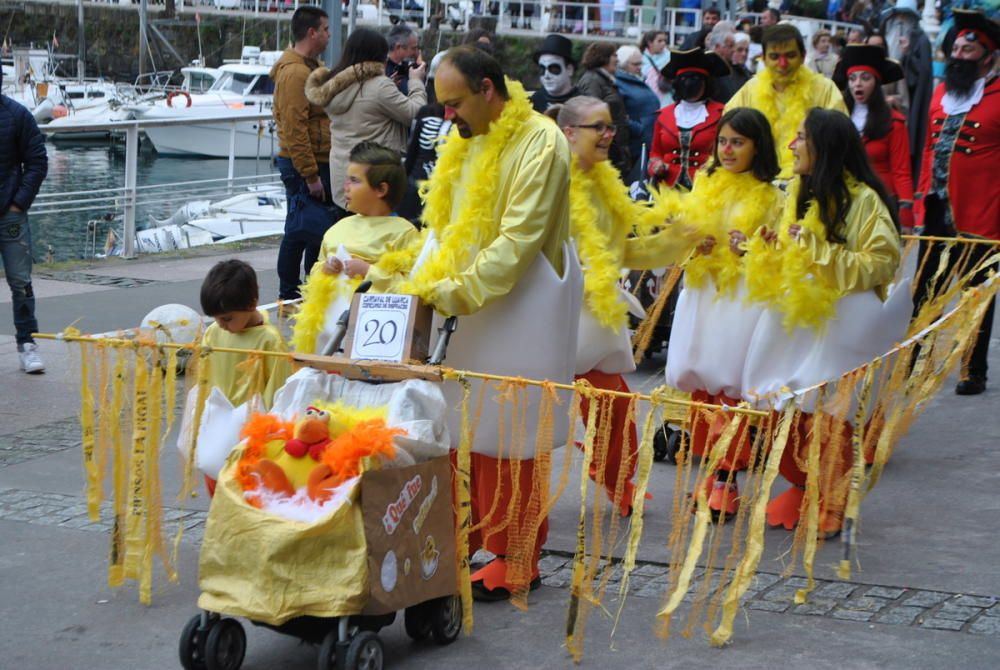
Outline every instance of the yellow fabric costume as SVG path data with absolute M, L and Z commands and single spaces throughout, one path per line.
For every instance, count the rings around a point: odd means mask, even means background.
M 821 328 L 834 313 L 837 300 L 844 295 L 872 290 L 884 301 L 900 261 L 900 239 L 887 209 L 876 192 L 850 178 L 851 205 L 845 216 L 846 222 L 838 232 L 845 239 L 844 243 L 828 241 L 813 200 L 804 217 L 799 219 L 795 209 L 800 182 L 797 178 L 790 185 L 777 245 L 766 243 L 758 235 L 748 244 L 747 283 L 750 300 L 768 303 L 783 313 L 785 326 L 789 331 L 798 326 Z M 791 224 L 801 225 L 799 241 L 792 240 L 787 233 Z M 815 281 L 807 280 L 806 273 L 815 277 Z
M 323 238 L 318 262 L 322 263 L 330 255 L 335 255 L 341 244 L 352 256 L 374 264 L 384 253 L 405 248 L 414 242 L 419 236 L 417 229 L 407 220 L 397 216 L 372 216 L 354 215 L 341 220 L 327 230 Z
M 274 394 L 285 382 L 291 371 L 291 359 L 275 356 L 257 357 L 241 353 L 217 352 L 211 356 L 208 385 L 218 387 L 235 407 L 247 402 L 255 392 L 260 391 L 265 409 L 270 408 Z M 235 333 L 227 332 L 214 323 L 207 328 L 202 341 L 202 346 L 287 352 L 287 347 L 278 329 L 271 324 L 266 312 L 260 312 L 263 318 L 263 324 Z
M 901 257 L 900 239 L 887 209 L 875 191 L 864 185 L 860 185 L 846 216 L 846 225 L 840 233 L 847 241 L 843 244 L 827 241 L 824 236 L 809 233 L 804 228 L 799 240 L 806 251 L 814 272 L 829 284 L 834 286 L 843 294 L 874 290 L 884 302 L 887 296 L 887 290 L 893 279 Z M 788 206 L 794 206 L 790 198 Z
M 532 112 L 518 128 L 500 154 L 498 164 L 475 174 L 468 167 L 492 133 L 465 139 L 454 132 L 446 142 L 471 142 L 462 174 L 454 189 L 455 194 L 464 194 L 475 179 L 495 182 L 494 223 L 497 227 L 495 236 L 485 242 L 455 274 L 435 284 L 431 301 L 438 312 L 446 316 L 474 314 L 495 300 L 508 294 L 528 270 L 538 252 L 542 252 L 559 275 L 563 273 L 563 246 L 569 235 L 569 196 L 567 187 L 570 166 L 568 145 L 562 131 L 547 118 Z M 391 292 L 401 276 L 373 266 L 369 273 L 377 292 Z M 450 220 L 455 220 L 464 202 L 464 197 L 454 197 L 451 203 Z M 437 168 L 429 181 L 429 194 L 439 185 Z
M 789 146 L 809 109 L 814 106 L 848 113 L 841 93 L 832 81 L 804 67 L 799 67 L 786 87 L 780 93 L 774 89 L 774 74 L 766 67 L 743 86 L 725 106 L 725 111 L 740 107 L 750 107 L 761 111 L 767 118 L 771 125 L 778 154 L 781 171 L 779 178 L 789 180 L 792 176 L 793 157 Z

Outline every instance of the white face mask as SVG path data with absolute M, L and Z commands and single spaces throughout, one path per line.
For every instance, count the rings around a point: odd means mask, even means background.
M 543 87 L 550 96 L 563 96 L 570 91 L 572 87 L 573 66 L 566 63 L 563 57 L 550 54 L 544 54 L 539 56 L 538 64 L 540 73 L 540 80 Z

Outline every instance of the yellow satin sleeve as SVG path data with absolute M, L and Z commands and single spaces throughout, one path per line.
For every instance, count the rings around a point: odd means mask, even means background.
M 847 214 L 844 231 L 845 243 L 830 242 L 803 230 L 799 241 L 808 251 L 816 273 L 843 293 L 853 293 L 873 290 L 885 301 L 887 287 L 892 282 L 900 262 L 901 254 L 900 238 L 895 228 L 888 210 L 875 191 L 862 185 L 860 192 L 853 202 Z
M 517 136 L 502 156 L 498 166 L 499 186 L 497 206 L 498 236 L 480 250 L 467 268 L 453 277 L 442 280 L 435 286 L 432 301 L 437 311 L 447 316 L 472 314 L 509 293 L 528 270 L 539 253 L 543 253 L 560 276 L 563 270 L 562 246 L 569 236 L 569 186 L 570 156 L 564 135 L 556 125 L 539 115 L 525 123 L 526 129 Z M 492 179 L 493 175 L 473 175 L 478 179 Z
M 680 224 L 667 224 L 663 229 L 651 235 L 629 238 L 624 242 L 624 250 L 623 267 L 638 270 L 646 270 L 664 267 L 684 261 L 693 249 L 698 241 L 683 231 Z
M 352 256 L 370 263 L 376 262 L 384 253 L 402 248 L 414 242 L 419 233 L 409 221 L 400 217 L 390 216 L 370 216 L 354 215 L 340 220 L 328 229 L 323 238 L 320 251 L 319 262 L 324 261 L 330 255 L 334 255 L 341 245 Z

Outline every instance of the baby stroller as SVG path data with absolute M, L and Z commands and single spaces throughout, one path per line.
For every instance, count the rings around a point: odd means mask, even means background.
M 304 355 L 303 362 L 317 365 L 297 371 L 277 394 L 271 412 L 286 415 L 317 397 L 349 399 L 361 408 L 385 402 L 390 425 L 407 428 L 394 460 L 404 464 L 365 471 L 345 494 L 349 500 L 316 521 L 295 523 L 247 504 L 234 473 L 243 449 L 234 449 L 221 474 L 211 508 L 200 559 L 200 613 L 190 619 L 181 634 L 179 648 L 180 664 L 187 670 L 238 670 L 246 652 L 246 631 L 236 617 L 319 646 L 318 668 L 333 670 L 381 670 L 384 656 L 379 630 L 392 624 L 402 609 L 406 633 L 416 641 L 431 639 L 440 646 L 455 642 L 462 629 L 463 609 L 457 592 L 455 534 L 447 427 L 439 419 L 447 406 L 437 384 L 422 378 L 387 384 L 356 381 L 318 369 L 332 358 Z M 455 321 L 446 323 L 430 364 L 440 365 Z M 349 312 L 344 313 L 324 353 L 338 350 L 347 328 Z

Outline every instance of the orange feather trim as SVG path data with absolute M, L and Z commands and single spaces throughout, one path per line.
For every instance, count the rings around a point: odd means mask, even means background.
M 266 454 L 266 446 L 269 442 L 277 440 L 284 442 L 292 437 L 294 429 L 294 422 L 285 421 L 278 417 L 270 414 L 253 414 L 248 420 L 241 432 L 241 437 L 247 441 L 237 467 L 236 477 L 245 492 L 256 490 L 259 484 L 259 479 L 250 472 L 251 468 L 259 462 Z M 259 506 L 255 499 L 250 501 L 255 506 Z
M 348 479 L 359 475 L 362 471 L 362 459 L 371 456 L 385 456 L 390 459 L 395 457 L 394 437 L 398 435 L 406 435 L 406 430 L 388 427 L 383 419 L 378 418 L 359 422 L 353 428 L 334 439 L 323 452 L 321 459 L 323 463 L 329 466 L 334 475 L 327 480 L 330 484 L 339 485 Z

